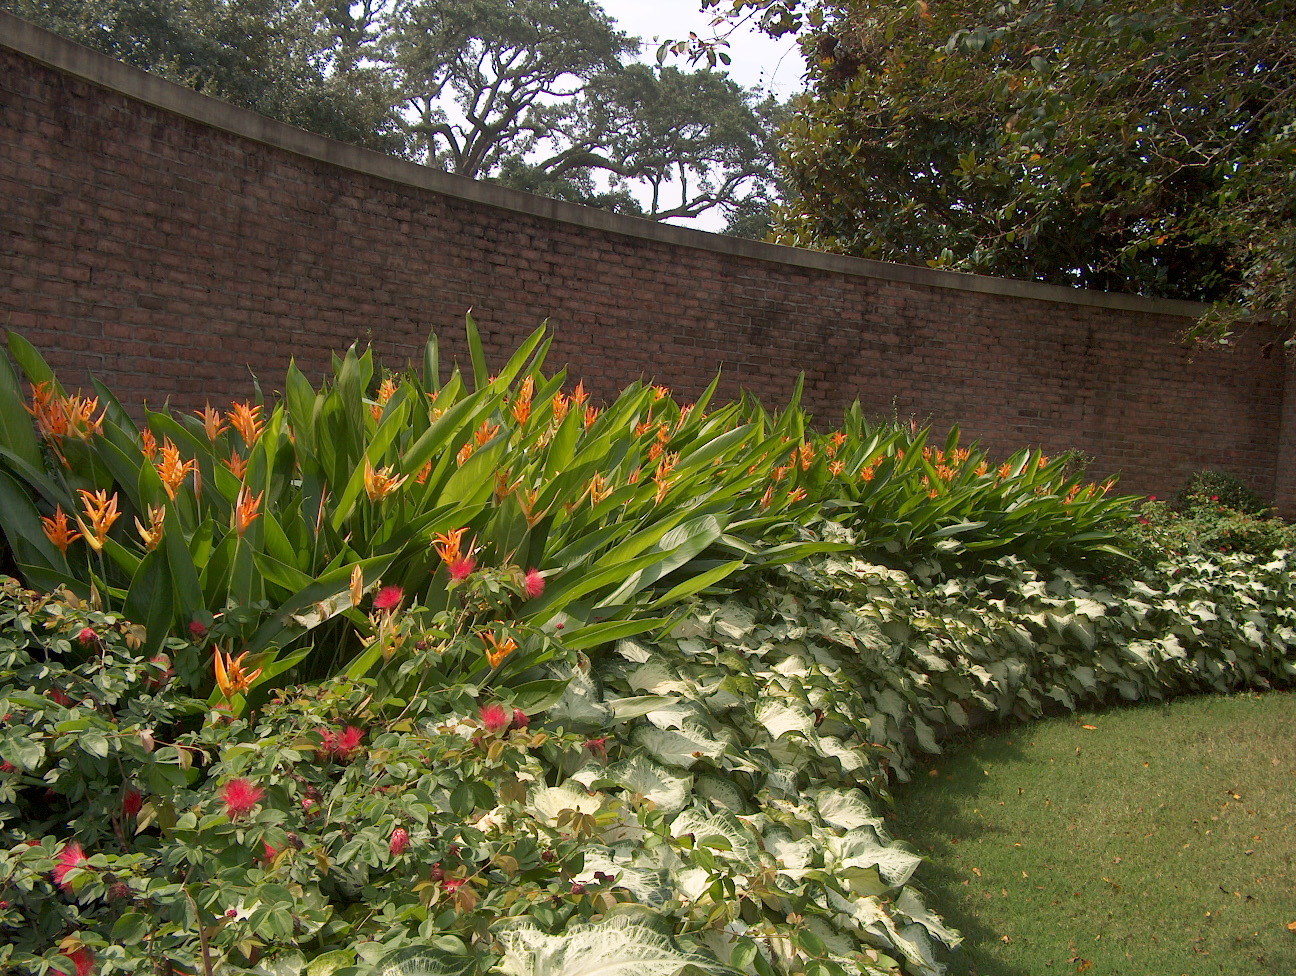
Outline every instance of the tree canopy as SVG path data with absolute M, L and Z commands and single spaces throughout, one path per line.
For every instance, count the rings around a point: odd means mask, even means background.
M 811 90 L 794 105 L 783 138 L 788 199 L 775 218 L 778 241 L 876 258 L 1073 285 L 1217 303 L 1206 323 L 1222 327 L 1248 313 L 1275 321 L 1290 333 L 1296 318 L 1296 1 L 1238 0 L 1231 2 L 1132 0 L 1119 4 L 1094 0 L 849 0 L 840 3 L 779 0 L 706 0 L 705 5 L 754 16 L 771 32 L 799 31 Z
M 0 6 L 82 43 L 191 87 L 328 136 L 397 154 L 465 176 L 491 180 L 580 203 L 661 219 L 696 216 L 716 208 L 731 216 L 767 210 L 774 179 L 773 121 L 778 105 L 741 88 L 721 73 L 627 63 L 640 42 L 620 31 L 595 0 L 39 0 L 0 0 Z

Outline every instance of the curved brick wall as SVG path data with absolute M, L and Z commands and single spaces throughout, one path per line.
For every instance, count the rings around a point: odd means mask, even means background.
M 1284 410 L 1286 371 L 1280 354 L 1265 358 L 1257 341 L 1229 353 L 1188 352 L 1173 342 L 1197 306 L 902 267 L 742 241 L 581 208 L 469 181 L 317 137 L 191 93 L 0 13 L 0 321 L 39 345 L 70 386 L 97 374 L 127 403 L 146 399 L 187 408 L 249 392 L 251 370 L 270 383 L 282 377 L 290 355 L 311 375 L 325 371 L 331 353 L 360 339 L 392 366 L 416 357 L 430 328 L 442 334 L 444 355 L 466 359 L 460 339 L 463 313 L 472 307 L 496 362 L 546 317 L 557 331 L 550 367 L 563 365 L 604 397 L 643 375 L 693 396 L 722 368 L 724 396 L 747 388 L 774 405 L 785 399 L 799 370 L 807 374 L 806 404 L 826 423 L 856 397 L 872 415 L 914 415 L 943 429 L 956 422 L 998 454 L 1028 445 L 1093 453 L 1096 473 L 1122 472 L 1124 489 L 1168 494 L 1193 470 L 1213 465 L 1237 472 L 1290 508 L 1296 408 Z

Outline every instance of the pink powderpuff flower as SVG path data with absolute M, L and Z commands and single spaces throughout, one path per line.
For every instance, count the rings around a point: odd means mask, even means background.
M 200 621 L 194 620 L 187 626 L 192 637 L 196 640 L 200 640 L 206 636 L 207 632 L 207 627 Z
M 545 580 L 541 573 L 535 569 L 531 569 L 526 572 L 524 579 L 524 590 L 525 596 L 529 599 L 535 599 L 543 594 L 545 587 Z
M 71 952 L 62 954 L 72 961 L 75 967 L 75 976 L 90 976 L 94 968 L 94 953 L 87 947 L 83 946 Z M 60 971 L 51 969 L 50 971 L 53 976 L 68 976 Z
M 122 802 L 122 811 L 125 818 L 130 819 L 134 819 L 141 810 L 143 802 L 143 796 L 138 790 L 132 787 L 128 787 L 123 793 Z
M 510 730 L 527 728 L 529 719 L 525 712 L 520 709 L 514 708 L 510 726 Z
M 498 734 L 505 731 L 510 727 L 513 717 L 501 704 L 491 704 L 482 707 L 479 711 L 481 721 L 484 728 L 492 734 Z
M 89 627 L 85 627 L 78 633 L 77 638 L 78 642 L 85 646 L 89 646 L 97 644 L 99 640 L 99 636 L 93 628 Z
M 68 876 L 74 869 L 90 869 L 85 853 L 77 841 L 73 841 L 66 844 L 57 857 L 57 864 L 52 873 L 53 882 L 64 891 L 70 893 L 72 889 Z
M 466 879 L 456 878 L 445 878 L 441 883 L 443 890 L 448 894 L 453 894 L 466 883 Z
M 365 733 L 363 729 L 348 725 L 343 731 L 334 734 L 330 747 L 333 757 L 339 761 L 344 762 L 351 760 L 360 748 L 363 737 Z
M 220 792 L 226 815 L 232 819 L 237 819 L 247 814 L 260 802 L 264 795 L 264 790 L 256 786 L 249 780 L 245 778 L 237 778 L 227 782 Z
M 607 755 L 607 736 L 590 739 L 584 743 L 584 747 L 593 754 L 605 759 Z
M 72 703 L 70 696 L 66 692 L 59 688 L 53 686 L 48 693 L 48 697 L 58 704 L 65 707 L 70 707 Z
M 454 581 L 461 582 L 466 579 L 475 571 L 476 563 L 472 556 L 463 556 L 449 563 L 447 567 L 449 574 Z
M 391 837 L 389 849 L 390 853 L 393 857 L 401 854 L 405 849 L 409 841 L 409 833 L 404 827 L 398 827 L 393 830 Z
M 381 588 L 374 597 L 373 608 L 381 611 L 397 609 L 405 595 L 401 587 L 393 585 Z

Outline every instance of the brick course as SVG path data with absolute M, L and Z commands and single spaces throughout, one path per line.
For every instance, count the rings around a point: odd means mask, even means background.
M 1289 372 L 1279 354 L 1263 357 L 1258 333 L 1232 351 L 1187 350 L 1175 342 L 1193 310 L 1184 303 L 1141 301 L 824 256 L 677 230 L 473 184 L 323 140 L 177 89 L 0 14 L 0 323 L 35 342 L 72 388 L 102 378 L 127 405 L 145 401 L 188 409 L 249 394 L 253 372 L 271 389 L 293 358 L 312 379 L 325 374 L 333 352 L 367 342 L 388 366 L 418 361 L 429 329 L 441 334 L 443 360 L 467 360 L 460 323 L 471 307 L 493 362 L 501 361 L 544 318 L 557 332 L 549 362 L 605 398 L 641 376 L 668 384 L 683 398 L 695 397 L 721 369 L 720 396 L 752 391 L 773 407 L 787 400 L 799 371 L 806 374 L 805 404 L 827 425 L 856 397 L 869 415 L 915 417 L 943 431 L 953 424 L 1000 456 L 1026 445 L 1095 455 L 1094 473 L 1120 472 L 1123 490 L 1169 494 L 1194 470 L 1213 466 L 1238 473 L 1291 512 L 1296 416 L 1283 400 Z M 151 100 L 122 93 L 132 85 L 163 94 Z

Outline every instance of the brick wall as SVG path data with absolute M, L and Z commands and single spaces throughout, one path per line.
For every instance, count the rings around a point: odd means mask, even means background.
M 464 180 L 316 137 L 168 85 L 0 13 L 0 322 L 37 344 L 71 387 L 99 376 L 128 404 L 145 400 L 188 408 L 247 394 L 254 372 L 270 392 L 293 356 L 309 376 L 322 375 L 332 353 L 360 340 L 390 366 L 417 359 L 429 329 L 440 334 L 444 357 L 465 360 L 461 318 L 472 307 L 496 363 L 544 318 L 557 330 L 550 361 L 606 398 L 641 375 L 668 384 L 686 399 L 700 392 L 720 368 L 724 397 L 747 389 L 778 406 L 804 370 L 807 405 L 827 424 L 857 397 L 869 414 L 914 416 L 944 430 L 954 423 L 998 454 L 1037 444 L 1052 452 L 1074 447 L 1096 456 L 1095 473 L 1121 472 L 1124 490 L 1169 494 L 1194 469 L 1230 469 L 1292 508 L 1293 415 L 1283 436 L 1285 364 L 1260 352 L 1260 338 L 1231 352 L 1189 352 L 1174 341 L 1197 307 L 889 265 L 729 239 L 580 208 Z

